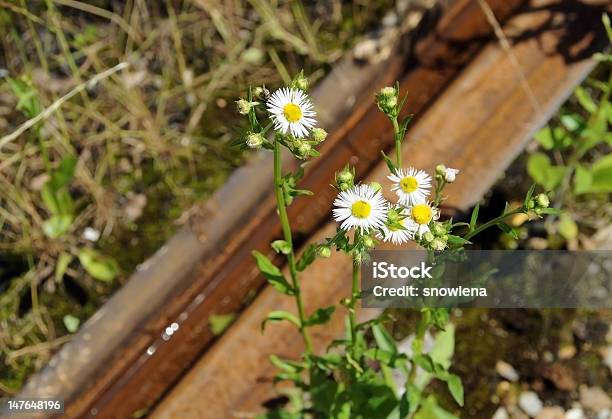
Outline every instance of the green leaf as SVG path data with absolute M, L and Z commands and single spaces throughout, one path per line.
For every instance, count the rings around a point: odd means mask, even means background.
M 65 234 L 70 228 L 72 224 L 73 220 L 73 215 L 54 215 L 43 223 L 42 227 L 44 234 L 50 238 L 57 238 Z
M 402 353 L 396 353 L 387 351 L 377 348 L 371 348 L 364 352 L 364 356 L 369 358 L 380 362 L 393 368 L 396 368 L 403 364 L 407 362 L 407 356 Z
M 592 181 L 588 191 L 593 193 L 612 192 L 612 154 L 608 154 L 595 162 L 591 167 Z
M 294 295 L 295 293 L 293 288 L 284 277 L 281 271 L 263 254 L 257 251 L 253 251 L 252 253 L 256 260 L 256 264 L 261 272 L 266 278 L 269 283 L 277 290 L 287 295 Z
M 317 309 L 309 318 L 305 320 L 305 325 L 308 326 L 318 325 L 322 324 L 327 323 L 330 319 L 335 310 L 335 306 L 329 306 L 329 307 Z
M 536 184 L 532 184 L 529 189 L 525 197 L 523 205 L 525 209 L 529 207 L 529 204 L 533 196 L 533 194 L 535 190 Z
M 219 336 L 232 324 L 236 317 L 236 313 L 230 313 L 226 314 L 214 314 L 209 316 L 208 319 L 209 326 L 214 336 Z
M 497 227 L 505 233 L 510 235 L 512 238 L 517 239 L 519 238 L 519 233 L 517 229 L 512 227 L 505 223 L 501 222 L 497 224 Z
M 291 373 L 295 373 L 304 370 L 305 365 L 300 363 L 282 359 L 275 355 L 270 355 L 269 360 L 270 358 L 271 363 L 279 369 Z
M 575 170 L 574 181 L 574 191 L 576 194 L 580 194 L 588 192 L 590 187 L 592 183 L 592 176 L 590 170 L 581 165 L 577 165 Z
M 78 330 L 80 323 L 80 319 L 72 315 L 68 314 L 63 317 L 63 322 L 66 329 L 69 333 L 74 333 Z
M 422 401 L 422 408 L 418 411 L 414 417 L 414 419 L 458 419 L 458 417 L 439 406 L 433 395 Z
M 472 231 L 476 228 L 476 224 L 478 219 L 480 205 L 481 204 L 477 203 L 472 212 L 470 221 L 469 226 L 469 230 Z
M 461 245 L 466 245 L 471 244 L 471 242 L 459 236 L 453 235 L 448 235 L 448 242 L 452 244 Z
M 297 270 L 300 272 L 304 271 L 314 261 L 316 257 L 316 252 L 317 246 L 313 244 L 309 244 L 308 246 L 297 262 L 296 265 Z
M 429 355 L 425 354 L 420 354 L 422 355 L 417 355 L 413 358 L 413 362 L 427 372 L 431 373 L 435 373 L 435 366 L 434 362 Z
M 547 190 L 553 190 L 556 186 L 560 184 L 565 173 L 565 167 L 551 165 L 549 157 L 542 153 L 534 153 L 529 156 L 527 163 L 527 170 L 529 174 L 535 182 L 543 186 Z
M 372 327 L 372 331 L 376 342 L 378 347 L 383 350 L 393 354 L 397 354 L 397 348 L 396 343 L 394 340 L 383 326 L 379 324 L 373 324 Z
M 63 278 L 67 270 L 69 265 L 73 259 L 73 256 L 63 251 L 59 256 L 56 263 L 55 274 L 55 281 L 59 283 Z
M 460 377 L 454 374 L 450 374 L 446 380 L 448 388 L 451 394 L 455 400 L 460 406 L 464 406 L 464 389 Z
M 598 108 L 596 103 L 592 99 L 586 89 L 582 87 L 577 87 L 574 92 L 576 98 L 580 104 L 588 113 L 592 114 L 596 112 Z
M 77 162 L 76 158 L 72 156 L 69 156 L 62 159 L 57 169 L 52 172 L 50 182 L 52 188 L 57 191 L 61 188 L 69 185 L 74 175 L 75 170 Z
M 397 175 L 397 169 L 395 165 L 391 159 L 382 151 L 381 152 L 383 158 L 387 165 L 389 169 L 392 174 Z
M 271 243 L 271 245 L 272 249 L 276 251 L 277 253 L 281 253 L 286 255 L 290 253 L 291 253 L 291 246 L 284 240 L 276 240 Z
M 105 282 L 110 282 L 119 274 L 119 269 L 116 262 L 112 258 L 104 256 L 92 249 L 88 248 L 82 248 L 79 252 L 78 257 L 81 264 L 87 272 L 95 279 Z
M 557 226 L 560 235 L 567 240 L 571 240 L 577 237 L 578 233 L 578 227 L 574 220 L 565 212 L 560 215 L 560 217 Z
M 262 331 L 264 330 L 265 326 L 268 322 L 277 323 L 286 320 L 293 324 L 299 328 L 300 326 L 300 322 L 298 318 L 294 315 L 285 311 L 279 310 L 270 312 L 267 316 L 262 322 L 261 327 Z

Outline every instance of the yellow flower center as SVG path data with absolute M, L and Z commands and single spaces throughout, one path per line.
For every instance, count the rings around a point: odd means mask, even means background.
M 412 176 L 408 176 L 401 179 L 400 184 L 400 185 L 403 191 L 407 193 L 411 193 L 417 190 L 418 186 L 418 182 L 416 178 Z
M 369 216 L 371 212 L 371 206 L 368 202 L 359 200 L 352 204 L 351 211 L 353 216 L 359 218 L 365 218 Z
M 285 117 L 289 122 L 293 123 L 299 121 L 302 117 L 302 112 L 299 106 L 295 104 L 291 103 L 289 103 L 284 106 L 283 111 Z
M 412 217 L 415 222 L 422 225 L 427 224 L 431 221 L 433 213 L 429 205 L 425 204 L 418 204 L 412 207 Z

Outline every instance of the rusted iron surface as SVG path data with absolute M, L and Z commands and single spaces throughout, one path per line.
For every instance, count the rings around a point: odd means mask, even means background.
M 461 169 L 461 174 L 449 190 L 448 205 L 465 210 L 477 201 L 521 150 L 534 132 L 548 120 L 551 115 L 595 65 L 581 49 L 591 48 L 604 40 L 603 34 L 593 30 L 598 24 L 600 15 L 591 8 L 565 2 L 562 9 L 557 2 L 533 1 L 528 8 L 510 20 L 504 29 L 516 39 L 510 51 L 505 51 L 494 42 L 487 46 L 453 82 L 408 133 L 408 139 L 402 150 L 404 162 L 432 170 L 439 161 Z M 260 323 L 270 310 L 286 310 L 294 312 L 293 300 L 280 295 L 272 289 L 266 288 L 223 336 L 201 359 L 168 395 L 152 414 L 153 418 L 216 418 L 245 417 L 262 410 L 261 402 L 275 395 L 272 380 L 275 371 L 268 361 L 268 355 L 274 353 L 289 358 L 296 358 L 302 350 L 300 335 L 290 326 L 282 323 L 268 326 L 264 335 L 260 333 Z M 316 261 L 304 276 L 302 289 L 308 312 L 316 307 L 334 304 L 349 294 L 351 261 L 339 254 L 335 254 L 330 258 Z M 372 123 L 374 130 L 366 130 L 369 135 L 349 134 L 351 148 L 347 150 L 346 158 L 363 170 L 377 159 L 378 150 L 386 145 L 383 127 Z M 344 313 L 340 309 L 328 326 L 312 329 L 317 350 L 322 350 L 329 341 L 341 333 Z M 366 180 L 387 184 L 387 167 L 377 160 Z M 334 234 L 336 224 L 326 223 L 310 239 L 316 241 Z M 566 45 L 568 31 L 574 36 L 581 31 L 590 42 Z M 530 29 L 555 20 L 556 29 L 534 32 Z M 514 65 L 515 59 L 520 65 L 520 71 Z M 411 72 L 403 80 L 410 81 Z M 364 121 L 374 117 L 366 114 Z

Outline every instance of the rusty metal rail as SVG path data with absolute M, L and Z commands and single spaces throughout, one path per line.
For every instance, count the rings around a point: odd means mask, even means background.
M 117 293 L 52 360 L 49 366 L 29 382 L 21 397 L 62 397 L 68 401 L 66 417 L 125 417 L 146 412 L 165 395 L 163 402 L 152 412 L 154 417 L 227 418 L 240 411 L 258 411 L 260 402 L 272 394 L 267 354 L 275 351 L 291 357 L 302 350 L 292 330 L 281 325 L 270 328 L 262 338 L 259 333 L 259 322 L 271 307 L 291 310 L 290 302 L 266 289 L 249 304 L 263 284 L 249 256 L 254 247 L 268 252 L 267 243 L 279 234 L 271 191 L 268 157 L 260 155 L 230 178 L 229 182 L 194 215 L 191 226 L 180 231 L 156 256 L 144 264 L 124 288 Z M 539 2 L 517 12 L 522 0 L 491 0 L 487 1 L 500 22 L 513 15 L 505 28 L 514 44 L 508 52 L 490 39 L 491 29 L 476 0 L 457 0 L 443 15 L 435 27 L 413 43 L 407 60 L 399 45 L 389 61 L 360 66 L 347 59 L 314 91 L 315 101 L 325 106 L 322 124 L 333 133 L 323 146 L 323 157 L 311 163 L 303 184 L 317 193 L 314 199 L 297 199 L 289 215 L 297 224 L 301 240 L 323 238 L 334 228 L 327 222 L 333 193 L 328 186 L 333 173 L 349 161 L 370 179 L 385 183 L 385 170 L 378 161 L 378 150 L 391 147 L 391 136 L 385 119 L 372 105 L 373 91 L 397 78 L 410 93 L 409 110 L 420 116 L 403 151 L 406 162 L 429 169 L 441 160 L 463 170 L 452 190 L 451 205 L 464 210 L 480 198 L 531 137 L 594 65 L 587 58 L 606 38 L 597 29 L 603 6 L 574 2 Z M 333 258 L 315 263 L 304 285 L 305 299 L 313 306 L 335 303 L 346 292 L 347 262 Z M 231 329 L 216 342 L 206 319 L 212 314 L 240 312 L 248 306 Z M 329 327 L 315 331 L 319 347 L 340 331 L 342 322 L 337 316 Z M 208 349 L 191 371 L 187 370 Z M 538 104 L 527 100 L 533 94 Z

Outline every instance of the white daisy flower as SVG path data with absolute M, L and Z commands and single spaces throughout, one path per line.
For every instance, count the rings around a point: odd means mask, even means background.
M 369 185 L 357 185 L 345 191 L 341 192 L 335 200 L 333 204 L 336 208 L 333 209 L 333 216 L 335 221 L 340 222 L 342 230 L 359 229 L 362 231 L 374 228 L 382 228 L 386 220 L 388 205 L 381 193 L 377 191 Z
M 404 219 L 406 228 L 411 232 L 413 236 L 418 236 L 419 238 L 425 233 L 430 231 L 429 224 L 432 220 L 437 220 L 439 217 L 439 210 L 427 202 L 421 202 L 407 208 L 408 217 Z
M 398 169 L 396 174 L 392 174 L 388 176 L 388 179 L 395 183 L 391 186 L 391 190 L 395 191 L 399 199 L 399 203 L 402 205 L 408 206 L 424 202 L 429 195 L 432 183 L 431 182 L 432 178 L 424 171 L 411 168 L 405 169 Z
M 307 136 L 310 129 L 314 127 L 316 123 L 314 117 L 316 114 L 313 109 L 313 105 L 307 95 L 301 90 L 297 89 L 281 88 L 272 94 L 267 103 L 267 109 L 270 113 L 274 124 L 275 129 L 285 134 L 291 133 L 295 138 L 303 138 Z

